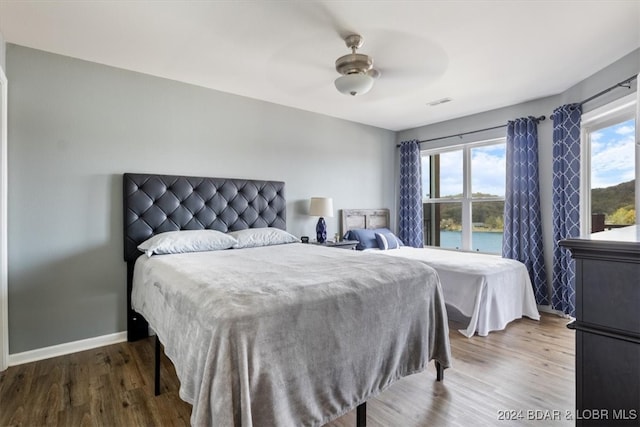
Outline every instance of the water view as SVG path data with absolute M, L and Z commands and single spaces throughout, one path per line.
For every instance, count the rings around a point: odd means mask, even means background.
M 472 249 L 475 251 L 490 253 L 501 254 L 502 248 L 502 232 L 482 232 L 474 231 L 472 234 Z M 450 248 L 452 249 L 461 248 L 462 242 L 461 231 L 450 231 L 440 230 L 440 243 L 442 248 Z

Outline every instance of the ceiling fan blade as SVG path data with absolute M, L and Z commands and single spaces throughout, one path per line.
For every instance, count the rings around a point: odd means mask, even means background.
M 309 2 L 291 2 L 287 4 L 296 8 L 298 17 L 312 23 L 314 28 L 320 27 L 329 28 L 339 37 L 344 40 L 345 37 L 355 32 L 339 17 L 323 2 L 311 1 Z
M 425 38 L 412 34 L 391 30 L 371 31 L 367 37 L 367 44 L 363 47 L 362 51 L 374 58 L 374 68 L 378 68 L 385 73 L 400 71 L 434 76 L 443 74 L 449 63 L 448 55 L 440 45 Z

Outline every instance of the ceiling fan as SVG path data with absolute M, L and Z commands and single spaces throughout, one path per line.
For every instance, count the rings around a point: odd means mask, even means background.
M 269 75 L 279 88 L 296 97 L 302 92 L 315 96 L 331 99 L 336 96 L 335 90 L 350 97 L 355 102 L 375 102 L 382 99 L 397 98 L 409 93 L 418 95 L 429 85 L 442 76 L 448 65 L 448 55 L 440 45 L 415 31 L 350 23 L 354 18 L 357 7 L 349 2 L 285 2 L 277 3 L 287 7 L 282 13 L 295 14 L 296 27 L 304 37 L 292 37 L 270 59 Z M 335 52 L 338 38 L 349 49 L 341 56 Z M 360 53 L 366 39 L 366 54 Z M 427 95 L 434 98 L 440 95 Z M 333 65 L 330 58 L 335 58 Z
M 365 54 L 355 52 L 363 45 L 364 41 L 362 36 L 358 34 L 349 34 L 344 39 L 346 46 L 352 50 L 352 53 L 339 57 L 335 62 L 335 68 L 341 75 L 334 82 L 338 91 L 344 94 L 353 96 L 365 94 L 373 87 L 374 82 L 381 74 L 377 69 L 373 68 L 373 58 Z

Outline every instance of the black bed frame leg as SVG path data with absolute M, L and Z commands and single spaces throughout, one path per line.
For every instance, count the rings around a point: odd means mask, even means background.
M 357 418 L 356 423 L 356 427 L 366 427 L 366 402 L 363 403 L 357 406 L 356 411 L 356 416 Z
M 160 394 L 160 342 L 158 337 L 156 334 L 155 341 L 155 378 L 154 391 L 156 397 Z
M 435 361 L 435 365 L 437 373 L 437 377 L 436 379 L 439 383 L 439 381 L 443 381 L 444 375 L 444 370 L 441 364 L 437 361 Z

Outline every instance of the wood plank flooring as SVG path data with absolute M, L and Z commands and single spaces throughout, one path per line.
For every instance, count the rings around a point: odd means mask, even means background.
M 435 382 L 435 370 L 432 363 L 427 371 L 401 380 L 367 403 L 367 425 L 371 427 L 482 426 L 574 426 L 570 416 L 574 411 L 574 333 L 565 327 L 568 320 L 544 313 L 540 322 L 524 319 L 511 323 L 505 331 L 493 332 L 487 337 L 464 338 L 456 329 L 462 326 L 450 323 L 450 332 L 453 366 L 445 371 L 445 380 L 441 383 Z M 153 397 L 153 338 L 133 343 L 122 343 L 51 359 L 12 367 L 0 374 L 0 426 L 188 426 L 192 408 L 178 397 L 178 382 L 172 365 L 164 356 L 162 366 L 162 395 Z M 330 423 L 327 427 L 354 427 L 356 422 L 355 410 Z

